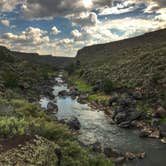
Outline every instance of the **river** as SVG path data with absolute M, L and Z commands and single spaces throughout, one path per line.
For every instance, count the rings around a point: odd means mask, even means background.
M 123 129 L 116 126 L 110 123 L 110 118 L 103 111 L 91 109 L 88 105 L 84 104 L 80 104 L 75 100 L 70 97 L 58 97 L 58 93 L 63 90 L 68 90 L 67 85 L 63 83 L 63 81 L 58 78 L 56 79 L 62 82 L 58 85 L 56 85 L 52 88 L 54 89 L 53 93 L 56 97 L 56 102 L 59 110 L 56 115 L 59 120 L 64 119 L 69 119 L 75 116 L 80 121 L 81 125 L 81 130 L 80 128 L 78 139 L 85 144 L 91 144 L 96 142 L 96 141 L 100 142 L 104 146 L 109 146 L 122 152 L 126 152 L 126 151 L 138 153 L 142 152 L 146 152 L 146 157 L 143 159 L 136 159 L 125 164 L 128 166 L 166 166 L 166 145 L 162 143 L 158 140 L 149 138 L 139 138 L 138 130 L 130 129 Z M 45 98 L 41 100 L 42 107 L 46 107 L 49 100 Z

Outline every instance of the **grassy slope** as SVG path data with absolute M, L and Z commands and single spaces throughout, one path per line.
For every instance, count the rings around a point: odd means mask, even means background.
M 77 72 L 77 75 L 84 79 L 89 83 L 93 85 L 98 81 L 104 81 L 109 79 L 112 83 L 114 89 L 123 89 L 130 90 L 133 92 L 139 89 L 139 90 L 147 101 L 151 103 L 155 102 L 164 106 L 166 106 L 166 58 L 166 30 L 162 30 L 154 32 L 134 38 L 116 42 L 105 44 L 92 46 L 84 48 L 78 52 L 77 61 L 80 61 L 81 65 Z
M 67 126 L 59 124 L 52 118 L 43 111 L 37 104 L 28 102 L 26 99 L 27 95 L 31 96 L 31 97 L 39 95 L 38 88 L 38 82 L 42 82 L 48 78 L 53 71 L 49 68 L 35 64 L 30 63 L 24 60 L 18 59 L 17 56 L 5 48 L 0 47 L 0 165 L 16 165 L 20 166 L 29 165 L 44 165 L 53 166 L 59 165 L 59 161 L 61 164 L 61 166 L 65 166 L 69 165 L 74 166 L 95 166 L 99 165 L 108 166 L 112 165 L 111 161 L 106 159 L 101 155 L 92 154 L 91 150 L 81 148 L 77 142 L 75 137 L 68 128 Z

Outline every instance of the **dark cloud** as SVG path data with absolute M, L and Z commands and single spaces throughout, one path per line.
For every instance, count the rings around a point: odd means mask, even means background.
M 152 0 L 155 2 L 161 7 L 165 7 L 166 5 L 166 0 Z
M 72 14 L 79 13 L 83 11 L 86 11 L 94 9 L 98 7 L 111 5 L 112 0 L 92 0 L 92 4 L 94 5 L 88 7 L 84 5 L 84 0 L 34 0 L 27 0 L 25 4 L 22 7 L 23 16 L 26 18 L 38 18 L 51 17 L 60 16 L 64 16 Z

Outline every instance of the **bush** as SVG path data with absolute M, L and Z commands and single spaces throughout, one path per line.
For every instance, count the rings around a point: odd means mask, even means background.
M 76 80 L 78 81 L 75 81 L 76 88 L 80 91 L 83 92 L 87 92 L 92 91 L 92 87 L 85 82 L 86 81 L 80 80 Z
M 30 103 L 25 100 L 21 100 L 17 99 L 19 100 L 13 100 L 12 99 L 11 104 L 15 109 L 14 108 L 16 116 L 23 117 L 30 117 L 28 116 L 35 117 L 44 117 L 44 113 L 39 106 L 33 103 Z
M 106 94 L 109 94 L 113 89 L 113 84 L 111 80 L 107 79 L 106 79 L 103 84 L 103 89 Z
M 4 73 L 3 74 L 4 85 L 8 88 L 14 88 L 18 86 L 18 77 L 14 72 L 7 70 L 9 71 L 7 71 Z
M 79 143 L 68 141 L 66 141 L 61 144 L 60 143 L 61 150 L 62 148 L 63 159 L 61 165 L 64 166 L 113 166 L 113 163 L 109 160 L 105 159 L 101 154 L 95 155 L 91 153 L 88 149 L 81 148 L 78 144 Z
M 0 135 L 5 138 L 17 136 L 15 135 L 24 135 L 29 129 L 29 123 L 24 119 L 20 119 L 13 117 L 0 117 Z
M 69 75 L 73 74 L 76 69 L 76 65 L 73 63 L 72 63 L 65 68 L 65 69 L 68 73 Z

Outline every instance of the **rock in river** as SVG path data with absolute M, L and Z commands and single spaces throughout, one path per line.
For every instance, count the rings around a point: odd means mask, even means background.
M 51 102 L 49 102 L 47 106 L 48 113 L 49 112 L 54 113 L 58 112 L 58 107 L 55 103 Z
M 70 129 L 75 130 L 80 130 L 81 126 L 80 122 L 79 121 L 76 117 L 74 117 L 70 119 L 67 123 L 67 125 L 68 125 Z
M 68 92 L 65 90 L 63 90 L 59 92 L 58 95 L 58 96 L 63 97 L 68 96 Z

